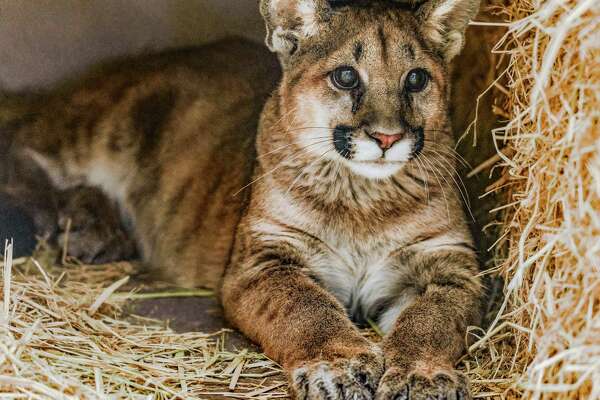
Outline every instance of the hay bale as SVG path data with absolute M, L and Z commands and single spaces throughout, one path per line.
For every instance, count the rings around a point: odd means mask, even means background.
M 505 204 L 499 208 L 503 222 L 497 262 L 501 274 L 505 279 L 505 298 L 498 315 L 487 332 L 471 349 L 477 362 L 472 374 L 485 392 L 493 382 L 508 398 L 600 399 L 600 59 L 600 3 L 596 0 L 549 0 L 532 2 L 521 0 L 499 7 L 498 11 L 509 20 L 507 32 L 496 47 L 496 52 L 505 56 L 508 66 L 501 74 L 504 79 L 504 94 L 495 105 L 509 118 L 505 126 L 492 131 L 503 173 L 500 179 L 488 189 L 493 192 L 500 191 L 506 195 Z

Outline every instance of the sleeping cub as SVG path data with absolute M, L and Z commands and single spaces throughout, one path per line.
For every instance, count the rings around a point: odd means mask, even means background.
M 3 129 L 15 160 L 39 166 L 59 192 L 80 185 L 99 187 L 117 206 L 135 240 L 142 259 L 158 274 L 180 285 L 217 287 L 227 318 L 288 370 L 292 395 L 299 399 L 470 399 L 467 379 L 452 367 L 464 350 L 466 327 L 479 321 L 482 290 L 475 251 L 454 181 L 453 139 L 449 118 L 449 61 L 461 51 L 466 24 L 479 8 L 477 0 L 432 0 L 427 2 L 292 0 L 262 0 L 260 6 L 267 25 L 267 47 L 277 54 L 283 73 L 276 90 L 268 97 L 279 74 L 275 61 L 261 47 L 235 39 L 199 49 L 183 50 L 121 62 L 87 78 L 74 87 L 43 96 Z M 380 347 L 364 339 L 354 324 L 372 320 L 387 334 Z M 22 183 L 16 170 L 11 185 Z

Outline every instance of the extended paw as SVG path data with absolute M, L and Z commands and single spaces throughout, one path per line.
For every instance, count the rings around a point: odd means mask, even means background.
M 383 373 L 383 358 L 378 352 L 374 351 L 369 353 L 363 353 L 351 359 L 339 359 L 332 361 L 318 361 L 306 364 L 292 371 L 291 384 L 295 399 L 360 400 L 373 399 L 380 378 Z
M 68 256 L 74 257 L 82 262 L 98 264 L 129 259 L 135 255 L 135 246 L 133 241 L 122 228 L 117 210 L 110 204 L 109 200 L 96 189 L 88 188 L 78 188 L 63 194 L 64 201 L 58 212 L 58 229 L 57 242 L 61 249 L 65 249 Z
M 469 391 L 467 378 L 461 373 L 456 371 L 438 372 L 429 377 L 419 373 L 415 372 L 405 376 L 399 371 L 392 368 L 385 373 L 380 383 L 376 397 L 377 400 L 469 400 L 472 398 Z
M 57 242 L 61 249 L 65 249 L 67 255 L 88 264 L 100 264 L 131 259 L 135 253 L 135 248 L 134 243 L 120 230 L 108 232 L 101 224 L 93 224 L 90 226 L 67 232 L 60 233 L 57 238 Z

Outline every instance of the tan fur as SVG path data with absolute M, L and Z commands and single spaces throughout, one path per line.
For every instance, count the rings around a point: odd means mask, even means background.
M 465 327 L 478 322 L 481 290 L 475 253 L 455 181 L 449 111 L 448 61 L 460 47 L 466 22 L 476 9 L 472 1 L 429 2 L 420 8 L 392 2 L 356 1 L 334 7 L 323 0 L 262 0 L 261 7 L 269 32 L 266 44 L 277 53 L 284 68 L 281 82 L 264 106 L 256 136 L 259 110 L 278 72 L 262 49 L 240 41 L 218 43 L 205 49 L 152 56 L 116 65 L 64 93 L 52 95 L 14 132 L 14 152 L 37 161 L 57 187 L 68 188 L 81 184 L 101 187 L 129 220 L 143 259 L 158 272 L 180 285 L 218 287 L 227 318 L 288 370 L 293 394 L 296 398 L 461 399 L 470 397 L 465 378 L 451 368 L 464 349 Z M 361 78 L 360 88 L 351 93 L 335 88 L 330 77 L 331 71 L 342 65 L 355 67 Z M 360 324 L 370 320 L 380 324 L 387 334 L 380 349 L 362 337 L 351 319 Z M 431 79 L 422 93 L 407 93 L 403 85 L 408 71 L 415 68 L 426 69 Z M 402 137 L 383 153 L 371 133 Z M 343 128 L 348 126 L 347 151 L 336 147 Z M 433 22 L 437 31 L 456 37 L 433 38 L 428 30 Z M 425 138 L 422 152 L 416 150 L 421 131 Z
M 57 92 L 44 96 L 43 105 L 32 104 L 34 116 L 22 120 L 14 140 L 15 152 L 26 153 L 44 167 L 55 185 L 65 189 L 82 184 L 100 187 L 119 207 L 130 223 L 142 257 L 150 266 L 170 280 L 184 286 L 217 286 L 228 259 L 235 229 L 240 217 L 245 197 L 232 195 L 249 180 L 254 160 L 254 140 L 259 112 L 278 75 L 276 64 L 268 52 L 256 45 L 242 40 L 230 40 L 199 49 L 179 50 L 112 64 Z M 22 180 L 16 170 L 15 185 Z

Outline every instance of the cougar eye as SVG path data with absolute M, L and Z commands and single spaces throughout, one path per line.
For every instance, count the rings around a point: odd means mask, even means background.
M 424 69 L 418 68 L 419 69 L 414 69 L 409 72 L 406 78 L 405 83 L 405 88 L 410 92 L 419 92 L 423 90 L 426 86 L 428 82 L 429 78 L 428 74 Z
M 331 77 L 332 82 L 334 86 L 340 89 L 345 90 L 350 90 L 356 88 L 360 82 L 358 72 L 352 67 L 345 66 L 337 68 L 332 72 Z

